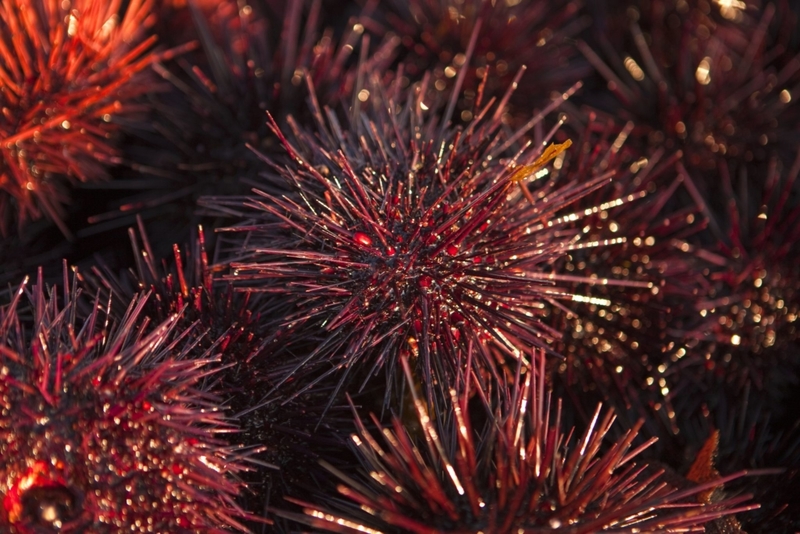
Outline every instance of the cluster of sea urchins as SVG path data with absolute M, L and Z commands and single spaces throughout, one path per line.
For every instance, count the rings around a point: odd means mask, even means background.
M 800 506 L 791 495 L 800 479 L 797 396 L 800 302 L 798 177 L 800 37 L 789 1 L 636 0 L 552 3 L 545 0 L 242 0 L 200 1 L 0 0 L 0 281 L 8 286 L 0 301 L 0 530 L 20 534 L 58 532 L 501 532 L 767 532 L 800 530 Z

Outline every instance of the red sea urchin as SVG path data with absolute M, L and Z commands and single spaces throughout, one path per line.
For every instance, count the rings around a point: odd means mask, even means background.
M 91 0 L 4 0 L 0 5 L 0 158 L 0 233 L 7 234 L 13 227 L 44 216 L 54 221 L 65 235 L 70 235 L 62 219 L 70 185 L 108 179 L 106 166 L 119 162 L 120 153 L 112 137 L 120 128 L 119 119 L 132 117 L 143 110 L 136 98 L 154 89 L 152 83 L 146 83 L 145 69 L 157 56 L 149 51 L 155 41 L 154 37 L 147 38 L 145 31 L 151 23 L 152 0 L 132 0 L 124 9 L 122 0 L 99 2 Z
M 402 45 L 400 57 L 406 75 L 413 81 L 418 81 L 426 73 L 431 73 L 435 89 L 446 95 L 462 72 L 468 88 L 476 85 L 488 70 L 490 75 L 486 90 L 487 94 L 499 98 L 512 81 L 520 83 L 520 90 L 512 96 L 512 113 L 526 113 L 538 106 L 548 104 L 552 91 L 562 92 L 589 73 L 589 65 L 580 58 L 570 40 L 589 24 L 588 17 L 582 16 L 583 2 L 579 0 L 554 3 L 546 0 L 383 0 L 385 21 L 373 20 L 364 23 L 367 28 L 384 37 L 396 35 Z M 465 91 L 459 98 L 460 119 L 467 124 L 471 120 L 476 95 L 475 91 Z M 471 62 L 467 61 L 470 46 L 474 47 Z
M 588 43 L 579 43 L 579 47 L 607 82 L 609 90 L 616 95 L 621 105 L 614 110 L 616 116 L 635 121 L 653 144 L 682 149 L 687 168 L 712 172 L 719 156 L 747 161 L 766 159 L 771 147 L 793 148 L 797 143 L 796 127 L 800 120 L 800 111 L 794 91 L 800 76 L 800 57 L 788 58 L 782 46 L 768 40 L 768 27 L 776 11 L 773 3 L 764 2 L 760 9 L 742 2 L 715 3 L 705 0 L 633 0 L 612 3 L 617 15 L 609 16 L 610 26 L 596 35 L 611 61 L 606 63 Z M 700 184 L 705 192 L 713 189 L 715 182 L 713 173 Z
M 433 386 L 451 384 L 465 368 L 464 349 L 471 344 L 478 346 L 476 368 L 493 374 L 495 358 L 485 347 L 494 343 L 505 357 L 517 360 L 529 346 L 542 347 L 559 334 L 540 321 L 546 307 L 558 300 L 585 300 L 557 286 L 564 277 L 551 269 L 555 259 L 572 250 L 608 243 L 583 241 L 581 231 L 570 224 L 593 211 L 567 212 L 574 201 L 606 183 L 608 176 L 598 176 L 579 184 L 561 185 L 544 179 L 543 166 L 569 144 L 545 146 L 554 132 L 509 158 L 504 147 L 512 142 L 501 129 L 502 107 L 491 111 L 487 107 L 464 129 L 452 128 L 427 114 L 425 86 L 388 98 L 375 83 L 366 111 L 355 110 L 348 133 L 331 113 L 326 124 L 318 110 L 318 130 L 311 134 L 294 125 L 293 141 L 289 141 L 273 121 L 273 127 L 289 154 L 289 161 L 275 163 L 269 185 L 284 182 L 292 192 L 282 196 L 259 190 L 249 200 L 206 199 L 207 206 L 242 218 L 240 225 L 225 229 L 233 243 L 225 253 L 233 271 L 223 277 L 245 291 L 265 292 L 285 306 L 286 314 L 272 325 L 274 339 L 267 351 L 290 350 L 281 340 L 287 335 L 317 344 L 293 367 L 304 371 L 324 368 L 323 375 L 338 374 L 340 387 L 354 374 L 366 379 L 383 369 L 387 374 L 387 401 L 396 379 L 403 379 L 396 367 L 399 355 L 413 356 L 415 372 L 431 394 Z M 589 283 L 614 283 L 607 280 L 585 280 Z
M 161 532 L 223 532 L 238 527 L 245 514 L 233 501 L 241 486 L 234 478 L 243 468 L 243 455 L 222 444 L 214 435 L 231 429 L 218 408 L 218 399 L 194 387 L 209 373 L 204 369 L 210 358 L 182 359 L 187 348 L 184 332 L 175 329 L 176 315 L 146 333 L 147 320 L 140 317 L 145 298 L 135 299 L 120 322 L 108 324 L 98 304 L 90 315 L 81 318 L 78 313 L 79 291 L 69 285 L 66 273 L 63 305 L 55 289 L 46 291 L 41 280 L 29 291 L 23 283 L 10 304 L 0 311 L 0 505 L 0 523 L 4 531 L 20 534 L 57 531 L 66 533 Z M 20 304 L 26 292 L 30 300 L 30 307 Z
M 680 419 L 687 421 L 697 414 L 715 410 L 719 404 L 740 397 L 747 387 L 755 398 L 768 400 L 765 410 L 779 417 L 786 414 L 786 396 L 794 393 L 800 372 L 800 326 L 800 265 L 798 261 L 800 230 L 797 223 L 800 213 L 796 190 L 800 167 L 800 154 L 787 171 L 776 156 L 763 166 L 736 165 L 732 162 L 720 162 L 719 171 L 729 216 L 713 219 L 712 228 L 725 228 L 715 244 L 685 243 L 681 246 L 696 263 L 695 276 L 702 290 L 692 312 L 673 326 L 682 342 L 664 354 L 665 376 Z M 711 209 L 703 204 L 703 211 L 710 213 Z
M 336 448 L 340 441 L 335 434 L 349 423 L 347 406 L 334 407 L 321 422 L 321 416 L 328 399 L 328 392 L 315 390 L 285 403 L 292 392 L 288 385 L 266 397 L 281 374 L 270 358 L 258 358 L 264 336 L 259 323 L 260 315 L 269 311 L 261 295 L 233 291 L 229 283 L 214 284 L 202 227 L 183 252 L 175 244 L 173 258 L 161 262 L 155 257 L 143 224 L 139 218 L 138 231 L 128 229 L 134 251 L 136 268 L 117 275 L 106 265 L 93 267 L 90 271 L 77 274 L 82 285 L 92 293 L 100 288 L 102 299 L 110 296 L 112 317 L 120 318 L 125 315 L 128 305 L 137 294 L 149 291 L 149 297 L 143 307 L 143 314 L 157 322 L 152 327 L 178 313 L 177 330 L 192 329 L 187 337 L 193 347 L 185 353 L 187 358 L 201 358 L 207 350 L 220 351 L 219 371 L 214 373 L 209 391 L 226 400 L 225 411 L 239 428 L 223 437 L 227 443 L 259 451 L 249 457 L 251 469 L 242 475 L 248 490 L 241 495 L 239 501 L 249 512 L 267 514 L 267 507 L 281 501 L 282 495 L 305 484 L 316 467 L 318 457 Z M 261 528 L 263 521 L 257 519 L 247 524 Z M 278 521 L 272 528 L 282 528 Z
M 603 414 L 600 405 L 580 440 L 562 428 L 560 401 L 554 408 L 545 392 L 543 355 L 539 355 L 539 365 L 517 378 L 491 421 L 482 429 L 473 427 L 467 404 L 468 395 L 451 391 L 451 407 L 447 412 L 431 415 L 414 392 L 414 403 L 421 436 L 414 438 L 396 418 L 391 428 L 380 428 L 380 437 L 368 432 L 361 422 L 351 441 L 366 473 L 354 479 L 331 468 L 340 480 L 338 490 L 343 498 L 320 497 L 326 502 L 321 506 L 298 501 L 306 514 L 284 514 L 295 520 L 323 531 L 345 533 L 411 532 L 416 534 L 482 532 L 502 534 L 554 531 L 573 534 L 602 532 L 686 532 L 736 512 L 755 508 L 744 504 L 746 495 L 711 503 L 699 503 L 698 495 L 726 483 L 723 478 L 683 490 L 666 481 L 662 471 L 632 462 L 646 446 L 631 448 L 641 422 L 602 452 L 603 442 L 615 420 L 612 413 Z M 405 371 L 411 379 L 408 361 L 403 359 Z

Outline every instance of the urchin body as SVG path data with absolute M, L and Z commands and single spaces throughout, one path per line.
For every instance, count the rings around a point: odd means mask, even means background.
M 466 367 L 465 348 L 478 345 L 476 368 L 491 375 L 496 372 L 488 345 L 500 347 L 501 358 L 519 359 L 525 347 L 542 347 L 559 335 L 540 320 L 550 302 L 576 298 L 558 284 L 561 275 L 552 271 L 555 259 L 571 250 L 600 243 L 582 243 L 579 229 L 565 226 L 585 215 L 566 213 L 571 203 L 608 180 L 601 176 L 579 185 L 541 181 L 532 193 L 517 187 L 569 145 L 530 148 L 513 159 L 495 155 L 502 150 L 500 110 L 491 118 L 477 120 L 464 130 L 439 127 L 435 119 L 421 117 L 424 106 L 420 94 L 410 94 L 401 104 L 389 99 L 385 108 L 377 96 L 373 108 L 351 118 L 354 128 L 363 123 L 364 131 L 345 135 L 333 121 L 316 132 L 297 132 L 290 142 L 274 122 L 273 128 L 290 157 L 284 162 L 275 162 L 269 185 L 285 183 L 283 195 L 265 190 L 242 202 L 211 199 L 208 204 L 231 212 L 233 205 L 244 221 L 227 229 L 231 272 L 223 277 L 242 291 L 267 293 L 288 311 L 270 326 L 274 333 L 271 346 L 280 351 L 286 348 L 279 340 L 290 332 L 304 331 L 315 343 L 291 370 L 318 371 L 325 376 L 339 372 L 339 388 L 351 374 L 367 379 L 382 368 L 394 383 L 398 356 L 411 355 L 425 388 L 457 380 Z
M 151 2 L 134 0 L 124 9 L 120 0 L 101 5 L 90 0 L 63 2 L 52 0 L 9 0 L 0 7 L 0 68 L 4 73 L 0 86 L 0 209 L 0 234 L 7 234 L 33 220 L 46 217 L 56 223 L 65 235 L 71 235 L 64 222 L 70 185 L 109 180 L 108 167 L 122 162 L 117 138 L 123 122 L 134 123 L 149 106 L 139 97 L 154 89 L 146 69 L 155 60 L 169 57 L 170 52 L 157 54 L 150 51 L 156 38 L 145 33 L 152 23 Z
M 707 525 L 730 514 L 742 498 L 723 499 L 712 504 L 700 501 L 697 496 L 726 482 L 717 476 L 711 483 L 681 491 L 657 468 L 631 462 L 646 446 L 631 448 L 642 422 L 627 430 L 604 451 L 602 445 L 615 420 L 611 412 L 601 417 L 600 405 L 581 438 L 562 428 L 560 403 L 552 407 L 544 388 L 543 356 L 536 369 L 528 369 L 522 385 L 519 372 L 506 398 L 508 404 L 498 405 L 484 428 L 474 426 L 466 395 L 450 390 L 451 412 L 432 414 L 421 399 L 414 394 L 415 415 L 419 423 L 418 435 L 396 418 L 391 428 L 381 428 L 373 435 L 358 421 L 358 432 L 351 436 L 353 449 L 361 462 L 363 473 L 357 480 L 331 469 L 341 480 L 336 489 L 342 497 L 320 496 L 319 504 L 300 501 L 305 514 L 283 514 L 290 518 L 326 532 L 411 532 L 420 534 L 434 532 L 492 532 L 505 533 L 555 531 L 588 534 L 594 532 L 663 532 Z M 408 361 L 402 361 L 410 380 Z
M 65 288 L 63 309 L 54 290 L 45 291 L 41 278 L 29 294 L 31 306 L 20 306 L 23 285 L 10 305 L 0 312 L 0 484 L 0 524 L 15 534 L 24 534 L 56 530 L 67 533 L 88 532 L 222 532 L 240 525 L 236 518 L 246 515 L 233 501 L 240 488 L 235 474 L 244 469 L 238 454 L 217 439 L 214 434 L 231 429 L 218 406 L 219 399 L 197 388 L 210 358 L 185 359 L 186 333 L 176 330 L 176 315 L 148 332 L 147 321 L 139 318 L 143 301 L 135 298 L 126 314 L 118 323 L 102 318 L 96 301 L 92 313 L 82 317 L 78 310 L 79 292 Z

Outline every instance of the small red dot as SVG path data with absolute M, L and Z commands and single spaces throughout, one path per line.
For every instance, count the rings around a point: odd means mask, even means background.
M 448 255 L 453 256 L 457 255 L 459 250 L 457 246 L 453 244 L 446 246 L 446 251 Z
M 372 240 L 367 234 L 360 232 L 356 232 L 353 237 L 356 242 L 364 246 L 368 247 L 372 245 Z

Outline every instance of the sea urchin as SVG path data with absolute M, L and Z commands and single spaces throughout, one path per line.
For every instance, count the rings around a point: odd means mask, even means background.
M 214 435 L 232 429 L 219 410 L 219 400 L 195 387 L 209 373 L 205 368 L 211 358 L 183 359 L 186 337 L 175 327 L 176 314 L 146 334 L 147 321 L 140 316 L 144 298 L 134 300 L 124 318 L 116 324 L 105 321 L 98 305 L 86 318 L 77 314 L 80 292 L 69 286 L 66 271 L 63 306 L 55 289 L 46 290 L 41 279 L 29 292 L 23 283 L 8 307 L 0 311 L 0 458 L 0 524 L 3 530 L 19 534 L 57 531 L 66 533 L 159 532 L 226 532 L 228 527 L 239 528 L 244 513 L 233 501 L 241 486 L 234 477 L 244 469 L 243 456 L 221 443 Z M 30 307 L 21 304 L 23 294 L 28 293 Z
M 546 180 L 545 165 L 571 144 L 548 144 L 555 130 L 510 158 L 506 149 L 515 141 L 502 133 L 502 107 L 492 111 L 487 105 L 465 129 L 452 128 L 427 115 L 425 83 L 406 94 L 388 96 L 374 83 L 366 111 L 354 110 L 348 132 L 330 112 L 327 125 L 317 109 L 318 131 L 311 133 L 294 126 L 294 142 L 287 139 L 274 121 L 271 126 L 288 151 L 289 161 L 275 163 L 267 187 L 279 192 L 281 183 L 286 194 L 257 190 L 250 199 L 207 199 L 206 204 L 224 213 L 239 215 L 241 224 L 224 230 L 239 238 L 226 252 L 232 271 L 224 277 L 243 290 L 267 293 L 281 303 L 287 312 L 273 324 L 275 350 L 286 351 L 285 336 L 316 343 L 299 360 L 292 371 L 324 368 L 321 377 L 337 373 L 341 387 L 353 373 L 365 380 L 382 369 L 387 372 L 387 401 L 397 378 L 397 359 L 402 354 L 414 358 L 416 378 L 432 393 L 435 384 L 453 384 L 464 370 L 466 346 L 478 346 L 476 368 L 493 374 L 495 358 L 486 347 L 494 343 L 506 357 L 517 361 L 530 346 L 542 347 L 559 335 L 540 319 L 554 301 L 586 299 L 558 287 L 560 280 L 575 278 L 552 272 L 553 261 L 569 251 L 609 243 L 585 241 L 573 222 L 604 207 L 567 213 L 570 204 L 606 183 L 610 175 L 593 176 L 582 183 L 561 184 Z M 611 283 L 607 280 L 585 280 L 594 284 Z M 606 209 L 625 199 L 607 202 Z

